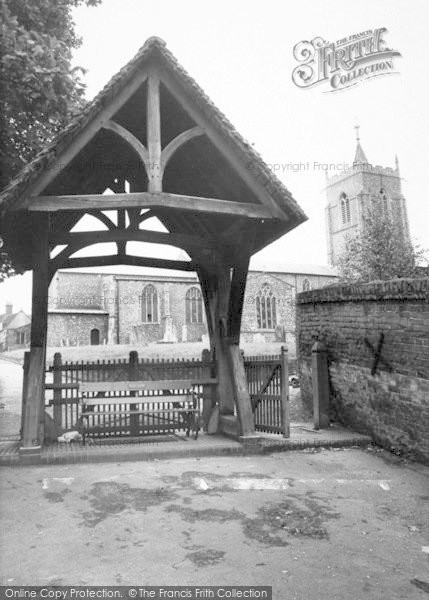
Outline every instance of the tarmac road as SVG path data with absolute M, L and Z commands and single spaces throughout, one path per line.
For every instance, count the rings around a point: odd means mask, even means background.
M 19 434 L 21 423 L 21 407 L 23 366 L 10 361 L 5 360 L 0 357 L 0 436 L 5 438 Z
M 275 600 L 422 599 L 429 588 L 429 554 L 421 549 L 429 546 L 428 507 L 429 496 L 428 467 L 395 461 L 388 454 L 355 449 L 298 451 L 262 456 L 201 458 L 136 463 L 2 468 L 0 508 L 2 537 L 0 584 L 13 585 L 272 585 Z

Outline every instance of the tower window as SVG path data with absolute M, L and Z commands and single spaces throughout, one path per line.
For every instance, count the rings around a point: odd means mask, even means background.
M 303 291 L 309 291 L 311 289 L 310 282 L 306 277 L 303 281 Z
M 384 214 L 387 215 L 388 211 L 388 197 L 384 189 L 382 188 L 381 187 L 379 194 L 380 200 L 382 204 L 382 209 Z
M 158 303 L 158 294 L 155 288 L 152 284 L 149 284 L 144 287 L 142 295 L 142 323 L 155 323 L 159 322 Z
M 201 291 L 196 287 L 192 287 L 187 291 L 185 300 L 186 310 L 186 323 L 203 323 L 203 311 Z
M 347 224 L 351 222 L 350 200 L 349 200 L 348 196 L 344 193 L 342 193 L 340 198 L 341 214 L 342 223 Z
M 276 299 L 269 285 L 265 283 L 263 284 L 256 297 L 256 312 L 258 329 L 274 329 L 277 323 L 276 316 Z

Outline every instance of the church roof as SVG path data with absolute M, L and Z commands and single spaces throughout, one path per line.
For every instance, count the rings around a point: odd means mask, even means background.
M 333 267 L 325 265 L 302 264 L 279 263 L 263 261 L 256 257 L 251 257 L 249 272 L 262 272 L 301 275 L 305 275 L 337 277 L 339 272 Z

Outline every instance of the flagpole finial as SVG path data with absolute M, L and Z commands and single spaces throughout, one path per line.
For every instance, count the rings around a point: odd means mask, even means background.
M 356 141 L 359 142 L 360 140 L 359 132 L 360 126 L 361 125 L 356 124 L 354 127 L 356 131 Z

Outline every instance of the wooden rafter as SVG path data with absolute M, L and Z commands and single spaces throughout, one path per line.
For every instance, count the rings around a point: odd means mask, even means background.
M 60 153 L 57 156 L 54 164 L 39 177 L 31 188 L 32 194 L 36 195 L 41 193 L 58 174 L 79 152 L 113 116 L 147 79 L 147 73 L 142 72 L 131 80 L 120 90 L 117 93 L 95 119 L 91 120 L 82 130 L 76 138 Z

